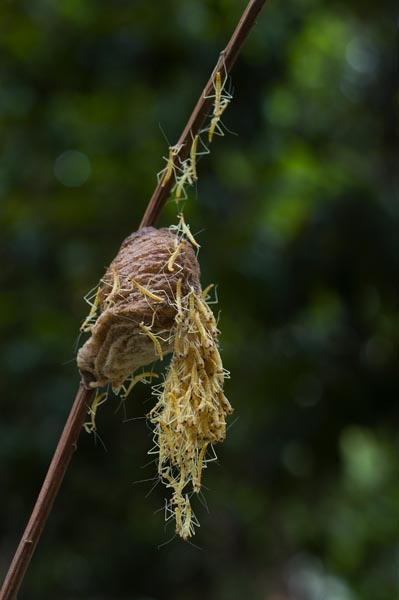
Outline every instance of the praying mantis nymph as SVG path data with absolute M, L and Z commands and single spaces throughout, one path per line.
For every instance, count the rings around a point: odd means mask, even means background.
M 150 328 L 146 326 L 142 321 L 139 325 L 139 326 L 146 335 L 152 340 L 154 344 L 155 350 L 161 360 L 163 360 L 163 353 L 161 345 L 157 337 L 154 333 L 152 333 Z
M 176 247 L 175 251 L 172 254 L 168 262 L 167 267 L 170 272 L 174 271 L 174 264 L 184 244 L 184 242 L 180 242 Z
M 180 145 L 176 145 L 174 146 L 170 146 L 168 152 L 168 158 L 163 157 L 167 163 L 166 167 L 158 174 L 158 182 L 162 176 L 161 187 L 165 187 L 169 180 L 171 179 L 172 173 L 176 173 L 175 157 L 179 154 L 182 146 Z

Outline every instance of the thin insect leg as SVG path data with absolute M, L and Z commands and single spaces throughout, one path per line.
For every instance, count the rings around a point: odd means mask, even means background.
M 126 399 L 134 387 L 138 382 L 143 381 L 144 383 L 148 383 L 142 380 L 144 380 L 148 377 L 152 378 L 156 378 L 160 377 L 156 373 L 149 371 L 147 371 L 139 374 L 132 378 L 129 383 L 127 389 L 123 389 L 123 394 L 121 398 Z
M 92 300 L 96 297 L 98 289 L 98 284 L 90 290 L 84 297 L 84 301 L 91 307 L 93 306 L 93 304 Z
M 231 423 L 230 422 L 226 429 L 226 431 L 229 431 L 230 428 L 235 425 L 238 420 L 239 420 L 239 419 L 238 415 Z
M 105 452 L 108 453 L 107 447 L 106 446 L 100 435 L 99 435 L 97 431 L 93 431 L 94 437 L 94 442 L 96 446 L 97 442 L 98 441 L 99 441 Z
M 173 541 L 176 537 L 176 534 L 174 534 L 169 540 L 157 546 L 158 551 L 159 550 L 163 547 L 167 545 Z
M 161 329 L 163 330 L 158 331 L 156 335 L 157 338 L 163 342 L 165 342 L 165 343 L 169 341 L 169 330 L 165 329 Z M 154 323 L 154 316 L 151 324 L 151 328 L 153 327 Z M 162 337 L 161 333 L 162 334 L 167 334 L 166 337 Z
M 169 501 L 165 498 L 164 517 L 164 519 L 166 523 L 171 519 L 174 517 L 174 512 L 172 508 L 170 507 L 172 506 L 171 501 Z
M 214 286 L 214 289 L 215 299 L 211 301 L 210 300 L 206 300 L 206 301 L 208 305 L 215 304 L 219 303 L 217 290 L 218 286 L 216 283 Z M 208 286 L 209 287 L 205 289 L 207 289 L 210 287 Z
M 121 422 L 123 423 L 127 423 L 132 421 L 141 420 L 146 420 L 146 418 L 145 416 L 141 416 L 139 417 L 135 417 L 126 419 Z
M 154 465 L 152 464 L 157 463 L 157 459 L 152 459 L 149 461 L 144 465 L 139 468 L 144 469 L 151 465 Z M 154 452 L 148 451 L 147 454 L 151 455 L 156 453 Z M 159 453 L 157 452 L 156 452 L 157 455 Z
M 200 157 L 201 157 L 211 153 L 209 148 L 203 140 L 201 136 L 202 131 L 201 133 L 200 131 L 198 135 L 199 137 L 199 143 L 201 144 L 202 150 L 203 151 L 198 151 L 198 148 L 196 154 L 197 158 Z
M 211 450 L 213 455 L 212 458 L 206 458 L 205 461 L 206 463 L 213 462 L 217 462 L 218 460 L 218 458 L 215 452 L 214 447 L 211 443 L 209 446 Z
M 76 356 L 76 354 L 80 346 L 80 342 L 82 334 L 82 331 L 79 331 L 79 333 L 73 346 L 73 351 Z M 76 358 L 72 359 L 70 360 L 76 360 Z M 66 364 L 68 364 L 69 361 L 68 360 Z
M 90 415 L 90 421 L 83 424 L 85 429 L 88 433 L 95 432 L 96 428 L 95 419 L 97 410 L 100 405 L 107 400 L 108 396 L 108 391 L 101 393 L 97 393 L 91 405 L 88 410 L 88 414 Z
M 162 506 L 161 507 L 157 509 L 154 512 L 153 510 L 153 515 L 155 515 L 161 512 L 164 512 L 165 514 L 165 508 L 166 507 Z M 165 500 L 166 502 L 166 497 Z
M 76 356 L 74 356 L 74 357 L 62 362 L 61 365 L 64 366 L 70 365 L 72 363 L 76 363 Z
M 145 498 L 148 498 L 160 482 L 162 480 L 159 478 L 158 477 L 155 483 L 151 488 L 147 494 L 146 493 Z
M 208 514 L 210 514 L 210 512 L 208 504 L 206 500 L 205 496 L 202 491 L 200 491 L 197 493 L 198 499 L 205 509 Z
M 126 397 L 122 397 L 117 407 L 114 412 L 114 414 L 116 413 L 123 407 L 124 418 L 122 422 L 126 422 L 127 413 L 126 408 L 126 401 L 125 403 Z
M 200 551 L 201 551 L 204 549 L 198 545 L 195 544 L 191 541 L 187 539 L 186 541 L 185 539 L 185 542 L 194 548 Z
M 155 476 L 150 478 L 139 480 L 137 480 L 130 483 L 133 485 L 134 485 L 151 482 L 157 481 L 159 480 L 158 476 Z

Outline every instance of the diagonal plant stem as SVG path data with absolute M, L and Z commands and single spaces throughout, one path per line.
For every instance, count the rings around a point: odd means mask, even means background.
M 15 600 L 30 561 L 42 533 L 72 456 L 77 447 L 77 441 L 88 410 L 91 405 L 95 390 L 87 389 L 81 381 L 72 407 L 29 521 L 23 534 L 0 592 L 0 600 Z M 207 117 L 213 102 L 212 93 L 214 86 L 214 74 L 219 71 L 228 74 L 235 62 L 247 37 L 255 24 L 258 16 L 266 0 L 250 0 L 237 26 L 226 47 L 220 54 L 214 69 L 184 129 L 176 146 L 181 149 L 176 154 L 182 163 L 189 154 L 192 138 L 198 134 Z M 148 205 L 139 227 L 155 225 L 176 178 L 173 173 L 170 179 L 163 187 L 159 182 Z

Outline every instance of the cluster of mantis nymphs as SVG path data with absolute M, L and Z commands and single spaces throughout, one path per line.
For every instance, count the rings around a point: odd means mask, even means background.
M 148 454 L 157 455 L 158 478 L 172 491 L 172 497 L 166 501 L 165 519 L 175 518 L 176 533 L 186 540 L 194 534 L 194 530 L 199 524 L 193 512 L 190 501 L 191 495 L 200 493 L 202 472 L 208 462 L 217 460 L 213 444 L 224 441 L 226 433 L 226 416 L 232 413 L 232 408 L 223 392 L 223 385 L 228 373 L 223 367 L 217 341 L 219 333 L 215 318 L 209 306 L 210 285 L 203 291 L 192 287 L 182 293 L 182 279 L 178 279 L 174 290 L 168 298 L 169 306 L 174 306 L 175 318 L 173 327 L 168 331 L 158 331 L 147 323 L 138 323 L 139 333 L 152 341 L 155 355 L 163 361 L 164 350 L 173 351 L 172 359 L 162 382 L 152 387 L 152 393 L 158 401 L 147 416 L 154 428 L 153 447 Z M 197 157 L 210 151 L 200 137 L 206 131 L 209 144 L 215 135 L 223 135 L 220 118 L 233 97 L 225 91 L 226 78 L 223 82 L 221 72 L 217 71 L 214 78 L 213 110 L 209 125 L 197 135 L 193 136 L 189 157 L 182 162 L 178 156 L 181 146 L 170 147 L 166 166 L 157 176 L 163 187 L 174 174 L 175 183 L 172 191 L 176 202 L 186 198 L 185 186 L 192 186 L 197 179 Z M 176 238 L 166 262 L 162 268 L 165 273 L 180 273 L 179 256 L 188 241 L 195 249 L 200 248 L 180 212 L 178 225 L 173 225 L 169 228 Z M 109 289 L 104 304 L 106 309 L 111 307 L 118 293 L 136 290 L 151 303 L 163 302 L 165 298 L 157 295 L 130 276 L 129 281 L 130 289 L 122 289 L 117 272 L 113 271 L 113 281 L 102 280 L 101 285 Z M 150 370 L 128 377 L 124 382 L 113 387 L 113 391 L 124 401 L 139 381 L 146 383 L 159 376 Z M 99 288 L 86 298 L 91 307 L 90 313 L 81 327 L 82 331 L 90 332 L 96 323 L 100 300 Z M 98 391 L 89 410 L 90 419 L 85 425 L 86 432 L 96 433 L 96 413 L 98 408 L 107 398 L 107 392 Z M 204 149 L 201 153 L 198 148 L 199 142 Z
M 208 462 L 216 459 L 213 444 L 224 440 L 226 433 L 226 415 L 231 414 L 232 409 L 223 392 L 224 379 L 228 374 L 223 367 L 217 346 L 218 333 L 214 316 L 206 302 L 204 296 L 191 291 L 185 297 L 181 298 L 181 284 L 179 280 L 176 293 L 177 314 L 176 319 L 176 327 L 173 335 L 174 353 L 164 382 L 153 387 L 153 392 L 158 399 L 157 403 L 147 416 L 154 425 L 154 447 L 150 452 L 158 455 L 158 474 L 165 485 L 173 490 L 173 496 L 166 506 L 166 520 L 174 516 L 176 523 L 176 531 L 184 540 L 194 534 L 194 526 L 198 524 L 190 505 L 190 493 L 200 493 L 202 471 Z
M 208 143 L 212 142 L 214 135 L 224 136 L 221 118 L 232 99 L 232 94 L 226 90 L 227 74 L 222 81 L 222 75 L 221 71 L 217 71 L 214 78 L 214 94 L 204 97 L 213 99 L 213 110 L 210 121 L 204 129 L 194 136 L 192 136 L 190 152 L 188 158 L 182 161 L 179 156 L 182 146 L 178 144 L 174 146 L 170 146 L 168 156 L 163 158 L 167 163 L 157 176 L 163 188 L 174 174 L 175 183 L 172 189 L 172 193 L 177 203 L 187 198 L 186 190 L 186 186 L 192 187 L 198 178 L 197 171 L 197 158 L 210 153 L 209 148 L 202 138 L 202 134 L 206 134 Z
M 217 460 L 213 444 L 224 441 L 226 433 L 226 417 L 233 411 L 223 392 L 224 381 L 229 373 L 223 368 L 217 341 L 219 333 L 214 315 L 209 306 L 211 285 L 203 291 L 191 287 L 187 293 L 182 294 L 182 279 L 178 278 L 175 290 L 168 299 L 169 306 L 173 306 L 175 312 L 174 325 L 169 331 L 155 331 L 150 324 L 138 323 L 139 334 L 147 337 L 153 344 L 155 356 L 162 360 L 164 356 L 163 347 L 174 353 L 162 383 L 152 386 L 152 392 L 157 401 L 154 407 L 147 416 L 154 427 L 153 441 L 154 445 L 148 454 L 157 455 L 158 474 L 157 478 L 174 491 L 171 499 L 165 503 L 166 519 L 175 518 L 177 534 L 186 539 L 193 535 L 195 526 L 199 524 L 190 505 L 191 494 L 200 492 L 202 471 L 210 461 Z M 179 272 L 179 251 L 187 241 L 200 248 L 180 213 L 178 225 L 172 225 L 170 229 L 176 236 L 175 246 L 164 266 L 165 272 Z M 137 374 L 133 373 L 121 385 L 113 386 L 113 391 L 124 401 L 139 381 L 146 383 L 159 376 L 150 370 Z M 96 433 L 96 415 L 98 407 L 107 399 L 108 391 L 98 391 L 89 410 L 90 419 L 84 424 L 87 433 Z M 82 325 L 82 330 L 90 331 L 97 322 L 98 292 L 86 298 L 91 307 L 89 315 Z M 117 295 L 127 291 L 121 288 L 115 271 L 113 283 L 100 282 L 109 288 L 104 304 L 111 307 Z M 132 286 L 150 302 L 162 302 L 166 299 L 156 295 L 146 287 L 133 280 Z

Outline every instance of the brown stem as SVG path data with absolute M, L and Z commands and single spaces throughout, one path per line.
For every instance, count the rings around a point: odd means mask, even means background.
M 77 441 L 88 409 L 91 405 L 94 391 L 86 388 L 81 382 L 76 397 L 55 452 L 31 516 L 13 559 L 0 592 L 0 600 L 15 600 L 33 553 L 42 533 L 72 456 L 77 446 Z M 258 16 L 266 0 L 250 0 L 226 48 L 221 52 L 214 69 L 189 119 L 177 144 L 180 150 L 177 155 L 181 162 L 186 159 L 189 153 L 192 139 L 200 130 L 209 112 L 213 102 L 212 95 L 214 84 L 214 75 L 217 71 L 228 74 L 233 66 L 248 35 L 255 24 Z M 140 227 L 155 225 L 175 180 L 173 175 L 164 187 L 158 184 L 144 214 Z
M 49 468 L 29 521 L 17 549 L 0 593 L 0 600 L 14 600 L 21 584 L 33 553 L 43 530 L 73 453 L 77 447 L 77 440 L 93 396 L 95 390 L 88 390 L 80 383 L 74 402 Z

